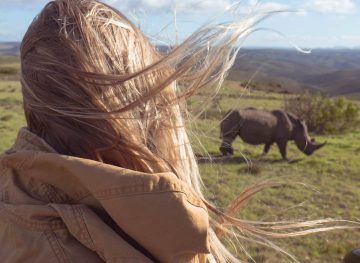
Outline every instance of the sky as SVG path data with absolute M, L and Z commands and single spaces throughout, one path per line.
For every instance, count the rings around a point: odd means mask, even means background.
M 258 31 L 250 36 L 245 43 L 245 46 L 254 47 L 292 47 L 292 43 L 303 48 L 360 48 L 360 0 L 271 0 L 267 1 L 247 0 L 240 1 L 230 0 L 103 0 L 108 4 L 120 10 L 145 32 L 151 39 L 155 39 L 157 43 L 172 44 L 177 40 L 174 32 L 178 32 L 179 41 L 184 39 L 203 25 L 214 20 L 220 22 L 240 19 L 256 6 L 259 11 L 272 11 L 276 10 L 283 11 L 262 22 L 258 27 L 272 29 Z M 15 41 L 20 41 L 33 18 L 37 15 L 48 0 L 0 0 L 0 42 Z M 174 16 L 176 11 L 177 26 L 175 31 Z

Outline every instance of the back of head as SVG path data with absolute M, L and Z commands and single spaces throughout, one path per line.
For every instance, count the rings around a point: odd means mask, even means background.
M 171 86 L 163 90 L 161 95 L 147 100 L 140 100 L 146 93 L 151 97 L 154 87 L 154 83 L 161 82 L 160 78 L 164 78 L 167 70 L 149 72 L 142 75 L 142 71 L 159 59 L 159 55 L 143 34 L 118 11 L 102 3 L 91 0 L 57 0 L 49 3 L 32 23 L 23 40 L 21 49 L 22 81 L 25 113 L 29 129 L 44 139 L 60 153 L 102 161 L 127 168 L 148 172 L 170 170 L 169 166 L 160 158 L 162 146 L 153 139 L 165 130 L 166 123 L 171 126 L 174 110 L 160 108 L 174 95 Z

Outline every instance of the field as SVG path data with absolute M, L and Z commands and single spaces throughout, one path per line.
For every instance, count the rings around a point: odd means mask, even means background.
M 243 219 L 265 221 L 274 221 L 292 219 L 308 220 L 312 219 L 329 218 L 360 220 L 360 132 L 330 136 L 320 136 L 315 138 L 319 141 L 328 141 L 328 145 L 311 156 L 307 157 L 297 150 L 294 145 L 290 143 L 289 156 L 294 162 L 288 163 L 280 161 L 280 155 L 275 146 L 270 152 L 268 156 L 259 158 L 263 148 L 245 145 L 238 139 L 235 144 L 235 156 L 223 162 L 216 162 L 200 161 L 200 168 L 204 181 L 208 198 L 224 210 L 234 197 L 253 183 L 267 179 L 272 179 L 289 183 L 300 182 L 305 183 L 307 187 L 296 184 L 265 190 L 258 194 L 254 198 L 238 216 Z M 209 154 L 218 155 L 219 139 L 218 121 L 229 108 L 252 106 L 273 109 L 282 107 L 284 96 L 293 96 L 288 94 L 282 94 L 263 91 L 251 91 L 242 89 L 239 82 L 228 82 L 224 84 L 222 91 L 210 102 L 204 112 L 204 104 L 211 95 L 211 91 L 203 91 L 189 101 L 189 109 L 194 117 L 188 123 L 196 152 L 200 157 Z M 339 231 L 303 237 L 279 240 L 276 243 L 297 257 L 300 262 L 313 263 L 331 263 L 340 262 L 344 255 L 353 248 L 360 247 L 360 231 Z M 17 73 L 0 73 L 0 152 L 11 146 L 16 136 L 17 130 L 25 124 L 21 105 L 22 101 Z M 268 263 L 289 262 L 288 258 L 279 256 L 274 250 L 246 244 L 251 254 L 257 262 Z M 18 68 L 15 58 L 1 58 L 0 63 L 0 69 L 8 67 Z M 250 161 L 246 163 L 244 156 Z
M 200 164 L 201 172 L 208 190 L 208 196 L 219 206 L 225 208 L 233 199 L 239 193 L 252 183 L 268 179 L 278 180 L 289 183 L 301 182 L 309 186 L 306 187 L 290 185 L 276 189 L 265 190 L 257 195 L 238 216 L 243 219 L 273 221 L 295 219 L 341 218 L 355 220 L 360 220 L 360 132 L 355 132 L 347 134 L 332 136 L 316 136 L 317 141 L 328 141 L 328 145 L 311 156 L 307 157 L 297 150 L 294 144 L 290 143 L 289 155 L 293 162 L 289 164 L 281 161 L 279 152 L 275 146 L 271 151 L 268 156 L 260 158 L 263 148 L 243 144 L 240 140 L 236 141 L 235 147 L 236 151 L 235 157 L 225 162 L 205 163 Z M 273 109 L 282 107 L 284 96 L 293 96 L 274 93 L 243 91 L 237 82 L 227 82 L 220 94 L 204 113 L 194 123 L 195 128 L 202 145 L 196 144 L 197 154 L 206 155 L 205 149 L 212 155 L 218 155 L 219 139 L 218 121 L 225 112 L 231 108 L 252 106 Z M 331 233 L 281 240 L 277 244 L 294 254 L 301 262 L 340 262 L 345 253 L 351 249 L 360 246 L 360 231 L 337 231 Z M 259 249 L 249 246 L 257 262 L 288 262 L 286 258 L 279 260 L 278 256 L 271 250 L 263 248 Z M 208 93 L 204 92 L 191 100 L 190 107 L 193 112 L 197 112 L 201 105 L 201 101 L 208 97 Z M 248 164 L 242 154 L 248 159 Z M 315 187 L 316 191 L 309 189 Z

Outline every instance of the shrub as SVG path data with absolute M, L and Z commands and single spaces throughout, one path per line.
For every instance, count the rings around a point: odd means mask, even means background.
M 343 97 L 330 98 L 326 97 L 320 93 L 312 93 L 308 91 L 295 97 L 285 98 L 284 105 L 285 110 L 294 113 L 300 118 L 306 121 L 309 131 L 322 134 L 334 134 L 348 131 L 352 131 L 358 128 L 360 123 L 360 107 L 355 103 Z
M 18 69 L 14 67 L 3 66 L 5 67 L 0 67 L 0 74 L 7 75 L 13 75 L 18 74 Z

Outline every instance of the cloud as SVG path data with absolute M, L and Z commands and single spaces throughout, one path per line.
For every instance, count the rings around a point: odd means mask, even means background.
M 353 14 L 357 12 L 358 8 L 357 4 L 356 4 L 355 0 L 311 0 L 313 1 L 308 1 L 306 4 L 306 8 L 311 11 L 315 11 L 320 13 L 329 14 Z
M 274 2 L 260 2 L 259 5 L 259 9 L 267 10 L 271 11 L 278 10 L 286 10 L 290 8 L 286 5 Z M 250 5 L 255 5 L 257 1 L 250 1 Z
M 145 13 L 151 14 L 156 13 L 166 13 L 173 12 L 176 6 L 176 10 L 183 13 L 191 13 L 222 12 L 226 10 L 234 4 L 235 0 L 103 0 L 104 2 L 121 10 L 126 11 L 141 11 Z M 15 8 L 38 9 L 45 4 L 51 0 L 0 0 L 0 9 L 11 9 Z
M 238 13 L 248 13 L 255 9 L 257 11 L 264 11 L 287 10 L 290 8 L 286 5 L 270 1 L 246 0 L 248 1 L 226 0 L 105 0 L 105 2 L 121 9 L 122 10 L 140 10 L 148 12 L 146 13 L 157 12 L 172 12 L 175 8 L 182 13 L 220 13 L 227 10 L 231 11 L 235 11 Z
M 3 41 L 18 39 L 18 36 L 16 31 L 12 30 L 6 22 L 4 22 L 0 21 L 0 42 Z
M 17 7 L 15 8 L 22 7 L 26 7 L 26 8 L 35 6 L 39 4 L 44 4 L 50 1 L 48 0 L 0 0 L 0 8 L 8 8 Z
M 148 12 L 172 12 L 175 8 L 179 11 L 188 13 L 199 12 L 218 12 L 224 11 L 232 5 L 232 2 L 229 0 L 202 0 L 200 1 L 186 0 L 127 0 L 108 0 L 104 2 L 119 8 L 123 10 L 140 10 Z
M 264 0 L 260 1 L 256 0 L 246 0 L 242 1 L 236 0 L 103 0 L 104 2 L 121 10 L 126 11 L 142 11 L 146 13 L 162 13 L 173 12 L 176 6 L 177 11 L 183 13 L 219 13 L 237 6 L 237 11 L 246 12 L 253 10 L 253 6 L 257 6 L 256 10 L 261 11 L 271 11 L 288 9 L 288 5 L 281 4 L 274 1 L 268 1 Z M 30 8 L 37 7 L 51 1 L 49 0 L 0 0 L 0 8 L 16 8 L 23 7 Z M 241 2 L 237 5 L 235 4 Z
M 247 13 L 255 10 L 261 12 L 268 12 L 275 11 L 282 12 L 281 16 L 294 16 L 292 15 L 301 16 L 305 16 L 308 14 L 307 9 L 306 9 L 302 7 L 301 8 L 290 1 L 289 1 L 285 4 L 277 2 L 261 0 L 249 0 L 248 2 L 240 7 L 240 10 L 243 10 L 244 13 Z

